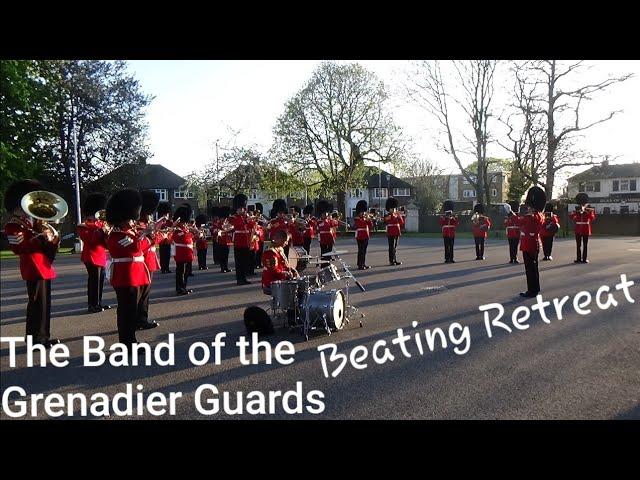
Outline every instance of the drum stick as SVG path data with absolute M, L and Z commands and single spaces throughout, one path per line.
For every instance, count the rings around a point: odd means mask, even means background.
M 355 280 L 356 285 L 359 287 L 362 292 L 365 292 L 366 291 L 363 285 L 357 280 Z

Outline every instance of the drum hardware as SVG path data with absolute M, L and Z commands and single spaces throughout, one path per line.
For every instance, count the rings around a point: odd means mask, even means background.
M 343 255 L 350 252 L 343 250 L 333 250 L 320 255 L 323 257 L 331 257 L 336 256 Z

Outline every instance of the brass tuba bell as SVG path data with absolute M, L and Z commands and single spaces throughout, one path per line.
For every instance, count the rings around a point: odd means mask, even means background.
M 36 219 L 41 220 L 46 222 L 57 223 L 68 214 L 68 204 L 63 198 L 52 192 L 42 191 L 34 191 L 24 195 L 21 201 L 21 207 L 27 214 Z

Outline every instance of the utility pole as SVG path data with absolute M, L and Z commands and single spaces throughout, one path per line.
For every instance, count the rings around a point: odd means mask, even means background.
M 71 113 L 70 113 L 73 147 L 72 154 L 73 152 L 74 170 L 74 182 L 76 202 L 76 225 L 78 225 L 82 222 L 80 200 L 79 168 L 78 159 L 78 151 L 77 138 L 75 124 L 75 117 L 73 99 L 72 95 L 70 95 L 70 99 Z M 82 249 L 82 240 L 77 236 L 74 245 L 74 251 L 79 253 Z
M 217 186 L 218 206 L 220 203 L 220 179 L 219 164 L 218 145 L 219 139 L 217 139 L 215 144 L 216 152 L 216 168 Z

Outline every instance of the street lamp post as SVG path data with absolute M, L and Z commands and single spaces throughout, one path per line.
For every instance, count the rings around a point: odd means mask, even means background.
M 220 179 L 219 174 L 220 176 L 219 167 L 218 144 L 219 140 L 220 139 L 217 139 L 215 143 L 216 153 L 216 168 L 217 186 L 218 206 L 220 203 Z

